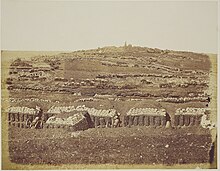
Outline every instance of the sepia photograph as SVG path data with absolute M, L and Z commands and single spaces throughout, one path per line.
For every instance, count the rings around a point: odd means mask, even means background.
M 218 127 L 217 123 L 218 29 L 218 1 L 62 1 L 56 0 L 49 1 L 1 0 L 1 9 L 1 125 L 2 133 L 1 140 L 2 170 L 39 170 L 102 169 L 218 169 Z

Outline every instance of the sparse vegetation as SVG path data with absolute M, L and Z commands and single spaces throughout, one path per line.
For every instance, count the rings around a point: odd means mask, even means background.
M 85 106 L 91 110 L 89 114 L 92 116 L 107 116 L 109 110 L 119 113 L 122 119 L 133 108 L 158 110 L 164 109 L 171 119 L 171 127 L 174 126 L 175 115 L 176 109 L 189 107 L 200 108 L 207 108 L 208 100 L 211 95 L 209 91 L 209 76 L 211 67 L 209 57 L 204 54 L 168 50 L 164 50 L 127 45 L 122 47 L 116 47 L 112 46 L 88 50 L 82 50 L 69 53 L 63 53 L 47 56 L 48 55 L 36 56 L 30 59 L 17 59 L 11 63 L 8 69 L 9 76 L 3 81 L 5 88 L 9 93 L 9 97 L 1 99 L 6 103 L 14 110 L 18 108 L 27 111 L 39 104 L 45 113 L 52 109 L 65 109 L 64 114 L 68 106 Z M 68 130 L 52 129 L 42 129 L 42 139 L 33 140 L 29 135 L 37 136 L 41 130 L 17 129 L 10 127 L 9 132 L 9 149 L 12 161 L 18 163 L 44 163 L 51 164 L 70 163 L 74 160 L 76 164 L 83 163 L 89 164 L 98 162 L 103 163 L 120 163 L 138 164 L 143 163 L 147 164 L 152 163 L 169 164 L 181 164 L 193 162 L 208 162 L 209 157 L 208 154 L 211 144 L 210 131 L 200 127 L 187 128 L 179 129 L 176 127 L 172 129 L 165 129 L 166 122 L 163 122 L 163 126 L 156 129 L 147 128 L 146 125 L 133 124 L 129 127 L 111 128 L 93 128 L 79 133 L 80 136 L 74 134 L 74 139 Z M 50 147 L 53 140 L 57 145 L 54 152 Z M 44 156 L 43 151 L 49 154 L 56 153 L 57 155 Z M 182 156 L 178 159 L 174 156 L 175 152 Z M 33 145 L 39 153 L 35 154 L 32 148 Z M 69 147 L 63 150 L 62 144 Z M 82 144 L 80 144 L 78 137 L 81 137 Z M 101 130 L 103 137 L 98 136 Z M 190 154 L 191 157 L 187 158 L 184 156 Z M 179 140 L 184 140 L 184 146 Z M 50 132 L 55 137 L 50 137 Z M 201 156 L 196 158 L 197 153 Z M 36 157 L 31 158 L 30 154 Z M 4 106 L 3 111 L 7 111 Z M 93 150 L 88 147 L 94 148 Z

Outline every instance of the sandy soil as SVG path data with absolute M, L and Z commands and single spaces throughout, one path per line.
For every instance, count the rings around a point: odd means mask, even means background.
M 166 129 L 165 128 L 151 129 L 144 127 L 133 127 L 131 128 L 117 128 L 113 129 L 109 128 L 97 129 L 92 129 L 85 131 L 72 133 L 61 129 L 46 129 L 42 130 L 20 129 L 11 128 L 9 132 L 9 148 L 10 158 L 12 162 L 23 164 L 94 164 L 159 164 L 168 165 L 194 163 L 209 163 L 209 152 L 211 144 L 211 136 L 208 130 L 200 128 Z

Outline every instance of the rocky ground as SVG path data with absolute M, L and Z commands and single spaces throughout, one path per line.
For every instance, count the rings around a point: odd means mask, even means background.
M 171 165 L 178 164 L 201 163 L 208 163 L 210 159 L 211 138 L 210 131 L 200 128 L 165 129 L 165 128 L 150 129 L 145 127 L 134 127 L 130 128 L 105 128 L 91 129 L 80 132 L 68 132 L 67 130 L 59 129 L 45 129 L 41 130 L 23 129 L 10 128 L 9 133 L 9 152 L 11 161 L 15 163 L 26 164 L 107 164 L 155 164 Z

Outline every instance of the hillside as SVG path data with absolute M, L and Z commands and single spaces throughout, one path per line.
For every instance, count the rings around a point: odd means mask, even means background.
M 190 52 L 176 51 L 127 45 L 120 47 L 110 46 L 101 48 L 64 53 L 44 52 L 39 53 L 35 52 L 2 52 L 2 118 L 4 137 L 3 146 L 7 147 L 11 162 L 19 164 L 75 164 L 98 164 L 144 164 L 144 167 L 157 166 L 176 167 L 181 168 L 198 166 L 198 162 L 203 167 L 216 167 L 214 160 L 216 161 L 216 134 L 215 129 L 209 130 L 201 126 L 201 117 L 192 113 L 179 119 L 176 125 L 176 117 L 177 109 L 196 109 L 192 111 L 211 111 L 206 114 L 212 123 L 216 123 L 216 113 L 217 109 L 216 98 L 216 56 Z M 75 113 L 69 109 L 74 109 L 77 114 L 76 109 L 85 108 L 92 113 L 87 113 L 95 126 L 86 130 L 74 132 L 70 127 L 53 126 L 43 123 L 43 129 L 25 129 L 27 118 L 31 118 L 30 112 L 35 110 L 36 105 L 41 107 L 45 116 L 71 116 Z M 152 116 L 151 112 L 149 116 L 129 116 L 129 121 L 125 119 L 128 115 L 129 111 L 135 108 L 142 111 L 165 111 L 166 123 L 171 120 L 170 129 L 166 129 L 163 120 L 164 116 Z M 106 113 L 111 110 L 118 114 L 122 122 L 119 128 L 107 125 L 101 114 Z
M 123 113 L 133 106 L 141 107 L 148 106 L 159 107 L 164 106 L 168 108 L 167 103 L 171 103 L 170 106 L 177 106 L 171 109 L 171 114 L 179 105 L 192 106 L 190 103 L 194 104 L 199 107 L 205 106 L 207 97 L 210 95 L 209 91 L 209 74 L 211 66 L 209 56 L 202 54 L 168 50 L 164 50 L 128 45 L 129 46 L 117 47 L 112 46 L 95 49 L 78 51 L 66 53 L 60 53 L 56 55 L 40 55 L 29 58 L 26 57 L 20 61 L 16 61 L 9 66 L 9 74 L 7 81 L 3 79 L 3 88 L 6 82 L 10 98 L 34 98 L 45 99 L 49 98 L 51 102 L 47 104 L 38 102 L 30 103 L 20 101 L 19 103 L 13 102 L 8 105 L 25 105 L 31 107 L 35 106 L 36 104 L 40 105 L 47 110 L 58 101 L 58 105 L 83 104 L 99 107 L 102 106 L 109 108 L 115 107 Z M 22 69 L 21 62 L 29 64 L 29 66 Z M 124 109 L 119 108 L 123 103 Z M 91 98 L 88 102 L 85 98 Z

